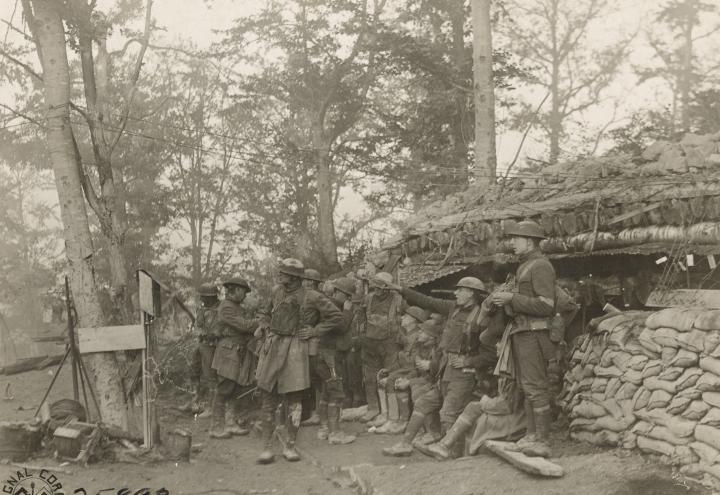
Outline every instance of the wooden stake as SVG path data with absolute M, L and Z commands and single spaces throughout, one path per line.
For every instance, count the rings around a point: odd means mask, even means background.
M 151 436 L 149 433 L 149 417 L 147 387 L 147 367 L 146 363 L 147 359 L 147 340 L 148 342 L 147 328 L 145 322 L 146 317 L 144 311 L 141 311 L 141 321 L 145 332 L 146 344 L 146 348 L 142 350 L 141 360 L 142 358 L 142 399 L 143 421 L 143 433 L 144 447 L 148 448 L 152 446 L 152 441 Z

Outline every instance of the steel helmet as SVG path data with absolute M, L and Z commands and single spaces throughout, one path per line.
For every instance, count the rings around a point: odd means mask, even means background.
M 429 312 L 417 306 L 409 306 L 405 311 L 405 313 L 411 316 L 418 321 L 422 322 L 426 321 L 429 317 Z
M 311 268 L 307 268 L 304 270 L 304 274 L 303 278 L 308 280 L 312 280 L 318 282 L 322 282 L 323 280 L 320 274 L 317 270 Z
M 381 287 L 385 285 L 393 282 L 393 277 L 390 273 L 386 272 L 377 272 L 373 277 L 372 282 Z
M 475 277 L 465 277 L 460 279 L 456 285 L 459 289 L 461 287 L 483 292 L 488 293 L 482 281 Z
M 303 263 L 299 260 L 294 258 L 286 258 L 281 261 L 278 270 L 281 273 L 295 277 L 304 278 L 304 267 Z
M 217 286 L 209 284 L 204 284 L 199 287 L 198 292 L 199 296 L 210 297 L 217 297 L 219 292 Z
M 241 277 L 232 277 L 223 282 L 223 286 L 227 288 L 227 287 L 232 286 L 237 286 L 245 288 L 247 292 L 251 292 L 251 288 L 247 280 Z
M 348 296 L 354 295 L 356 288 L 355 281 L 351 279 L 346 277 L 341 278 L 337 279 L 332 282 L 334 288 L 342 292 Z
M 505 229 L 505 236 L 525 237 L 541 239 L 545 239 L 547 238 L 541 226 L 534 221 L 526 220 L 507 226 Z

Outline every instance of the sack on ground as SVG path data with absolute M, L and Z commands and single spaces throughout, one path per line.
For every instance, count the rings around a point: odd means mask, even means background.
M 702 400 L 693 400 L 689 405 L 685 411 L 681 415 L 682 417 L 689 420 L 699 420 L 709 411 L 710 407 L 707 403 Z

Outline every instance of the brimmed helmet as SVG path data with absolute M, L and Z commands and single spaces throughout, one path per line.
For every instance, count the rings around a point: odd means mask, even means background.
M 337 290 L 342 292 L 348 296 L 354 296 L 356 288 L 355 281 L 351 279 L 346 277 L 342 277 L 333 281 L 333 287 Z
M 199 295 L 205 297 L 217 297 L 219 293 L 217 286 L 209 284 L 204 284 L 199 287 L 198 292 Z
M 251 288 L 247 280 L 241 277 L 233 277 L 223 282 L 223 287 L 235 286 L 244 287 L 247 292 L 251 292 Z
M 534 221 L 526 220 L 508 226 L 505 229 L 505 236 L 521 237 L 525 237 L 541 239 L 545 239 L 547 238 L 541 226 Z
M 420 322 L 426 321 L 429 317 L 430 313 L 427 311 L 417 306 L 409 306 L 404 312 L 408 314 Z
M 278 270 L 281 273 L 295 277 L 304 278 L 305 273 L 303 264 L 300 260 L 293 258 L 286 258 L 281 261 Z
M 386 272 L 378 272 L 373 276 L 372 281 L 373 282 L 380 286 L 383 286 L 390 283 L 393 283 L 393 277 L 390 273 Z
M 465 277 L 460 279 L 456 285 L 459 289 L 461 287 L 470 289 L 482 292 L 487 293 L 487 291 L 482 281 L 475 277 Z
M 322 282 L 323 280 L 320 274 L 317 270 L 310 268 L 306 268 L 304 272 L 303 278 L 309 280 L 315 281 L 318 282 Z

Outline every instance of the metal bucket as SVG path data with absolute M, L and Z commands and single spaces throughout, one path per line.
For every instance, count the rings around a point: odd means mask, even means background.
M 185 461 L 189 461 L 192 441 L 192 436 L 190 432 L 182 429 L 176 429 L 169 433 L 167 443 L 168 457 L 173 460 Z

